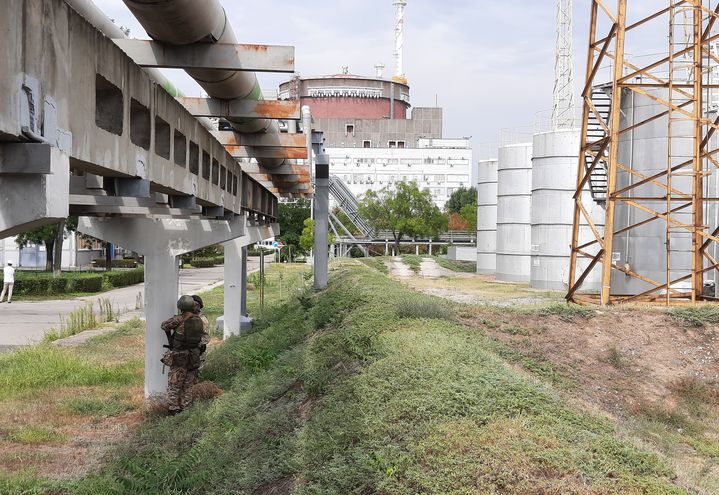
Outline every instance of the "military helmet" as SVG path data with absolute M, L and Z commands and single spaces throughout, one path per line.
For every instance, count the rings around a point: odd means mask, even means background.
M 203 309 L 204 307 L 204 303 L 201 297 L 197 295 L 192 295 L 193 300 L 198 304 L 200 309 Z
M 185 312 L 193 312 L 195 305 L 195 300 L 191 296 L 187 295 L 182 295 L 179 299 L 177 303 L 177 307 L 180 311 Z

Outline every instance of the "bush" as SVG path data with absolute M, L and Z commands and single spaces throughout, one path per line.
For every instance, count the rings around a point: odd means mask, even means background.
M 196 258 L 198 259 L 193 259 L 190 261 L 190 265 L 194 268 L 209 268 L 214 266 L 214 259 L 212 258 Z
M 102 274 L 98 274 L 85 272 L 65 272 L 55 279 L 52 273 L 46 272 L 31 272 L 21 271 L 16 274 L 16 280 L 14 292 L 20 296 L 42 296 L 46 295 L 50 296 L 70 292 L 80 292 L 93 293 L 101 291 L 103 280 Z
M 144 268 L 140 267 L 132 270 L 119 271 L 113 272 L 108 272 L 105 276 L 106 279 L 111 286 L 115 288 L 126 287 L 144 282 Z
M 220 256 L 212 258 L 214 265 L 224 265 L 224 256 Z
M 137 262 L 133 259 L 114 259 L 111 263 L 111 268 L 124 268 L 128 269 L 137 267 Z M 106 268 L 106 259 L 92 259 L 92 265 L 96 268 Z

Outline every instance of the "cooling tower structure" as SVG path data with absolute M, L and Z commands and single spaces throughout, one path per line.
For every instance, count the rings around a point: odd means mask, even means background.
M 576 170 L 579 153 L 580 129 L 565 129 L 536 134 L 533 139 L 531 215 L 531 278 L 530 283 L 533 288 L 551 290 L 567 290 L 568 286 L 573 226 L 574 194 L 576 187 Z M 584 203 L 594 219 L 596 227 L 603 229 L 605 211 L 586 193 Z M 584 284 L 585 290 L 599 290 L 599 277 L 595 272 Z M 592 237 L 589 226 L 584 221 L 580 234 L 580 243 L 588 242 Z
M 498 281 L 517 282 L 530 282 L 531 210 L 532 180 L 532 143 L 523 143 L 503 146 L 499 148 L 497 198 L 497 228 L 496 277 Z
M 480 161 L 478 165 L 478 177 L 477 188 L 478 198 L 477 229 L 477 274 L 495 274 L 497 265 L 496 259 L 497 237 L 497 197 L 498 175 L 498 159 Z

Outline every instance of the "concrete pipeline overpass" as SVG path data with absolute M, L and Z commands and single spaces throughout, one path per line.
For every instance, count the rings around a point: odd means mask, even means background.
M 6 0 L 0 22 L 0 43 L 6 55 L 0 61 L 0 239 L 78 215 L 80 232 L 124 246 L 145 256 L 146 286 L 145 395 L 164 394 L 166 382 L 160 361 L 165 341 L 159 323 L 174 312 L 178 287 L 178 255 L 223 242 L 225 249 L 225 335 L 240 333 L 242 323 L 241 302 L 245 296 L 246 246 L 279 234 L 276 222 L 278 197 L 302 197 L 316 193 L 311 182 L 313 141 L 317 172 L 318 218 L 326 218 L 322 198 L 328 194 L 324 176 L 328 167 L 320 133 L 312 134 L 310 109 L 300 109 L 298 102 L 264 101 L 255 72 L 294 72 L 294 47 L 240 44 L 218 0 L 123 0 L 153 40 L 130 39 L 89 0 Z M 183 96 L 157 68 L 183 68 L 210 96 L 205 98 Z M 326 284 L 326 256 L 316 275 L 316 286 Z M 326 242 L 326 228 L 318 231 L 317 243 Z M 218 130 L 208 117 L 220 118 L 223 130 Z

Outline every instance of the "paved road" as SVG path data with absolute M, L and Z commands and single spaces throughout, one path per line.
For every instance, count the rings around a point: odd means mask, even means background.
M 34 302 L 17 300 L 10 304 L 0 303 L 0 351 L 16 346 L 30 344 L 41 340 L 46 332 L 60 325 L 60 315 L 66 316 L 73 311 L 91 301 L 97 306 L 97 301 L 101 299 L 110 299 L 120 312 L 135 311 L 138 298 L 142 300 L 144 293 L 144 283 L 134 286 L 123 288 L 92 296 L 65 300 L 34 301 Z M 194 293 L 223 280 L 223 266 L 213 268 L 185 270 L 180 270 L 180 293 Z M 259 261 L 250 257 L 248 261 L 248 271 L 253 271 L 259 267 Z

